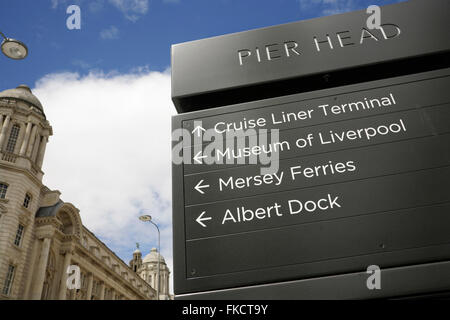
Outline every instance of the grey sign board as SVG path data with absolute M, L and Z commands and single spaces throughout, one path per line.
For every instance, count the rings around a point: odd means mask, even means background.
M 446 0 L 434 0 L 432 1 L 410 1 L 382 7 L 382 28 L 370 30 L 365 26 L 368 16 L 364 10 L 348 13 L 226 35 L 178 44 L 172 46 L 172 98 L 179 112 L 185 112 L 220 104 L 227 101 L 248 101 L 249 96 L 255 97 L 264 96 L 265 91 L 271 94 L 286 92 L 284 87 L 300 85 L 308 88 L 309 82 L 297 82 L 296 79 L 338 73 L 331 79 L 350 76 L 354 79 L 365 76 L 362 73 L 339 73 L 349 69 L 366 67 L 374 75 L 384 65 L 390 62 L 387 72 L 403 69 L 416 68 L 417 64 L 401 66 L 398 62 L 402 60 L 429 56 L 448 51 L 450 47 L 450 37 L 448 37 L 448 12 L 450 12 L 450 2 Z M 303 88 L 292 88 L 299 91 Z
M 190 122 L 199 121 L 208 129 L 223 121 L 236 121 L 257 110 L 261 111 L 260 116 L 268 118 L 267 110 L 276 105 L 275 113 L 288 112 L 295 104 L 298 110 L 320 110 L 319 106 L 348 98 L 351 91 L 357 98 L 362 91 L 365 97 L 371 97 L 382 89 L 387 94 L 395 91 L 395 104 L 384 109 L 357 110 L 351 117 L 345 113 L 334 115 L 330 118 L 311 119 L 300 126 L 280 126 L 280 141 L 288 141 L 289 148 L 279 152 L 279 168 L 276 173 L 263 175 L 259 164 L 234 164 L 209 166 L 205 164 L 173 165 L 175 289 L 176 294 L 297 279 L 362 270 L 372 263 L 384 267 L 405 265 L 415 262 L 425 262 L 450 256 L 445 250 L 427 251 L 426 247 L 443 248 L 450 242 L 450 192 L 450 95 L 442 88 L 450 86 L 450 69 L 310 93 L 204 111 L 188 113 L 174 117 L 173 128 L 191 127 Z M 382 129 L 383 134 L 369 139 L 362 137 L 332 143 L 323 136 L 332 132 L 340 136 L 381 126 L 395 130 Z M 294 142 L 309 135 L 313 136 L 313 143 L 306 152 Z M 193 139 L 190 144 L 184 143 L 183 149 L 192 159 L 195 155 Z
M 386 78 L 184 113 L 173 117 L 173 209 L 174 287 L 176 295 L 197 295 L 211 298 L 205 292 L 227 289 L 236 290 L 239 297 L 248 288 L 257 285 L 281 284 L 290 280 L 289 293 L 296 285 L 292 282 L 320 277 L 364 272 L 370 264 L 386 269 L 450 260 L 450 97 L 450 68 L 441 63 L 441 68 L 429 71 L 410 70 L 410 74 Z M 227 61 L 221 68 L 234 74 L 206 84 L 202 80 L 189 87 L 182 85 L 194 96 L 209 90 L 228 90 L 231 85 L 251 86 L 260 80 L 270 83 L 292 76 L 288 71 L 278 73 L 269 68 L 263 73 L 255 63 L 254 76 L 241 78 L 240 71 Z M 419 40 L 409 35 L 401 47 L 385 43 L 372 48 L 371 55 L 381 61 L 408 56 L 404 47 L 408 42 L 417 54 L 448 53 L 450 46 L 448 41 Z M 216 38 L 224 40 L 227 47 L 239 46 L 250 39 L 271 43 L 274 37 L 292 39 L 286 25 Z M 209 62 L 201 57 L 210 53 L 201 40 L 190 44 L 192 52 L 198 51 L 198 60 L 188 61 L 173 66 L 173 93 L 178 91 L 188 69 Z M 308 36 L 318 30 L 323 33 L 324 25 L 333 29 L 346 20 L 350 30 L 360 13 L 350 13 L 347 21 L 344 15 L 300 23 L 308 31 L 298 33 L 298 37 Z M 446 6 L 441 0 L 427 6 L 420 1 L 388 7 L 390 12 L 396 12 L 389 21 L 408 26 L 407 12 L 400 13 L 398 8 L 429 11 L 437 9 L 436 3 Z M 355 62 L 350 55 L 338 63 L 327 65 L 325 69 L 332 69 L 344 61 L 349 69 L 369 62 L 363 57 Z M 310 69 L 296 69 L 297 76 L 305 76 L 309 72 L 321 72 L 321 59 L 316 56 Z M 220 71 L 212 66 L 193 75 L 194 80 L 208 70 L 213 74 Z M 173 60 L 178 60 L 175 46 Z M 436 21 L 442 24 L 438 14 Z M 182 44 L 178 53 L 185 49 Z

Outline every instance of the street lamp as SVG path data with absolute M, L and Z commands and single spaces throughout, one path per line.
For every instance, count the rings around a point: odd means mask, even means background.
M 152 221 L 152 217 L 149 215 L 143 215 L 139 217 L 140 220 L 144 222 L 149 222 L 153 224 L 157 229 L 158 233 L 158 255 L 157 278 L 157 300 L 160 300 L 160 255 L 160 231 L 158 225 Z
M 28 49 L 27 47 L 23 42 L 13 39 L 6 37 L 0 30 L 0 34 L 3 38 L 3 40 L 1 44 L 1 51 L 8 57 L 12 59 L 19 60 L 24 59 L 28 54 Z

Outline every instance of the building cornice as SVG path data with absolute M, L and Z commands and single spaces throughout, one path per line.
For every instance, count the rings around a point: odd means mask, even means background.
M 105 279 L 111 278 L 115 280 L 114 281 L 119 283 L 132 294 L 138 296 L 143 299 L 150 299 L 145 292 L 145 289 L 155 297 L 156 297 L 156 291 L 146 282 L 136 274 L 132 274 L 131 268 L 128 273 L 129 274 L 134 276 L 133 279 L 138 281 L 142 280 L 141 286 L 145 288 L 143 293 L 138 286 L 133 286 L 130 279 L 124 279 L 122 275 L 113 270 L 113 264 L 110 266 L 105 265 L 103 261 L 102 261 L 91 252 L 84 247 L 80 244 L 76 242 L 74 251 L 77 255 L 74 256 L 74 259 L 83 259 L 82 264 L 88 271 L 97 275 L 97 277 L 102 277 Z M 120 292 L 121 290 L 111 285 L 115 290 Z M 89 264 L 89 267 L 85 264 Z
M 0 160 L 0 169 L 5 168 L 5 170 L 15 171 L 15 172 L 24 174 L 37 185 L 41 188 L 43 185 L 42 181 L 38 178 L 36 176 L 30 169 L 16 166 L 18 165 L 10 164 L 11 163 L 3 160 L 2 160 Z M 44 173 L 39 168 L 39 174 L 40 172 L 42 176 Z M 19 157 L 24 158 L 24 157 L 16 155 Z M 1 151 L 0 154 L 4 154 Z
M 0 101 L 0 110 L 13 110 L 10 114 L 15 113 L 20 114 L 27 117 L 32 116 L 36 118 L 38 122 L 43 124 L 51 128 L 47 120 L 44 115 L 39 112 L 34 106 L 29 103 L 25 101 L 20 100 L 21 103 L 19 105 L 15 99 L 10 99 L 2 98 Z M 21 106 L 22 103 L 25 106 Z

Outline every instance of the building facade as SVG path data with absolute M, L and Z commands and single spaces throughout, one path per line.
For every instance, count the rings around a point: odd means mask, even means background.
M 133 259 L 129 261 L 130 268 L 140 276 L 144 280 L 152 286 L 157 292 L 159 284 L 159 300 L 170 300 L 174 298 L 169 292 L 169 284 L 170 270 L 166 264 L 165 260 L 159 253 L 156 248 L 152 248 L 149 254 L 147 254 L 142 260 L 142 254 L 138 247 L 133 254 Z M 158 285 L 158 267 L 159 269 L 159 278 L 160 280 Z M 159 259 L 159 265 L 157 264 Z
M 42 167 L 47 141 L 53 133 L 40 102 L 24 84 L 16 88 L 0 92 L 0 299 L 79 299 L 94 300 L 113 299 L 118 300 L 141 299 L 156 299 L 156 290 L 137 273 L 118 257 L 111 250 L 83 225 L 78 209 L 70 203 L 62 201 L 58 190 L 51 190 L 42 184 Z

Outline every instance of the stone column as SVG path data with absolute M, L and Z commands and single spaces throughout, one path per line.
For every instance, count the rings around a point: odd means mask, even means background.
M 3 123 L 2 130 L 1 128 L 0 135 L 0 151 L 2 150 L 3 144 L 5 140 L 7 133 L 8 127 L 9 129 L 10 119 L 11 119 L 10 115 L 7 115 Z
M 25 153 L 28 145 L 31 132 L 31 129 L 33 124 L 30 122 L 28 122 L 27 125 L 24 139 L 21 146 L 19 154 L 21 156 L 23 156 Z
M 41 139 L 41 135 L 40 134 L 36 134 L 36 136 L 33 149 L 31 155 L 31 161 L 34 162 L 35 162 L 36 158 L 37 158 L 38 150 L 42 141 Z
M 93 285 L 93 274 L 91 273 L 89 273 L 88 278 L 88 283 L 87 292 L 86 296 L 87 300 L 91 300 Z
M 37 125 L 34 125 L 32 129 L 30 139 L 30 143 L 29 143 L 27 148 L 26 155 L 27 157 L 31 157 L 31 154 L 34 146 L 36 134 L 37 129 Z
M 43 286 L 44 282 L 50 248 L 51 240 L 50 238 L 44 238 L 43 241 L 40 255 L 38 264 L 35 273 L 35 281 L 33 289 L 31 293 L 31 300 L 40 300 L 41 298 Z
M 42 139 L 39 149 L 38 155 L 37 157 L 36 164 L 40 169 L 42 166 L 44 157 L 47 143 L 48 142 L 48 138 L 45 136 L 43 136 Z
M 34 268 L 36 264 L 36 258 L 38 250 L 39 245 L 38 247 L 39 242 L 38 241 L 34 241 L 32 249 L 31 257 L 30 262 L 29 270 L 34 270 Z M 30 291 L 32 283 L 33 278 L 33 274 L 32 272 L 28 272 L 26 283 L 26 285 L 24 295 L 24 299 L 29 299 L 30 297 Z
M 72 256 L 72 251 L 68 250 L 65 252 L 63 266 L 61 273 L 60 285 L 59 294 L 59 300 L 66 300 L 66 294 L 67 286 L 66 282 L 68 277 L 67 270 L 70 264 Z
M 70 298 L 68 299 L 72 300 L 75 300 L 76 296 L 76 290 L 72 290 L 68 292 L 70 292 Z
M 166 292 L 167 288 L 167 276 L 165 273 L 163 276 L 162 292 L 165 294 L 167 291 Z
M 164 272 L 162 277 L 161 292 L 164 293 L 165 293 L 166 287 L 166 276 Z
M 26 128 L 25 124 L 21 123 L 19 125 L 19 133 L 16 142 L 14 153 L 15 153 L 19 154 L 21 146 L 23 142 L 25 135 Z
M 111 295 L 111 300 L 116 300 L 116 293 L 113 289 Z
M 105 292 L 105 286 L 104 282 L 101 282 L 100 285 L 100 291 L 99 298 L 100 300 L 104 300 Z

